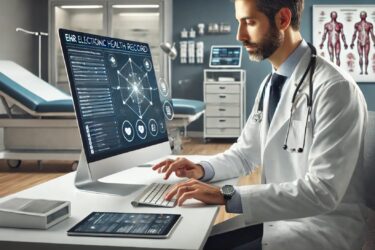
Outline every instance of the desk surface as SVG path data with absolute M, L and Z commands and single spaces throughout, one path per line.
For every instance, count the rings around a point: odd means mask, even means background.
M 71 217 L 68 219 L 46 230 L 13 229 L 0 228 L 0 249 L 51 249 L 52 245 L 54 250 L 60 249 L 120 249 L 201 249 L 203 246 L 210 232 L 216 215 L 218 211 L 218 207 L 204 205 L 198 201 L 194 200 L 189 201 L 185 206 L 172 208 L 160 208 L 134 207 L 129 203 L 141 190 L 125 197 L 82 191 L 75 188 L 74 183 L 75 172 L 63 176 L 21 192 L 6 197 L 0 200 L 3 201 L 13 197 L 23 197 L 41 199 L 54 199 L 71 201 Z M 93 211 L 132 212 L 161 213 L 165 212 L 182 214 L 182 219 L 179 224 L 175 229 L 170 238 L 164 239 L 107 238 L 101 237 L 76 237 L 68 236 L 65 232 Z M 105 178 L 101 181 L 119 183 L 148 184 L 152 182 L 158 182 L 162 181 L 162 176 L 153 171 L 149 168 L 133 168 Z M 202 157 L 196 156 L 189 156 L 190 160 L 197 161 Z M 168 182 L 173 183 L 182 180 L 172 177 Z

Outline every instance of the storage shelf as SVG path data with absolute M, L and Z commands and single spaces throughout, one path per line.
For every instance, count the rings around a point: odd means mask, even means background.
M 204 138 L 235 138 L 239 136 L 244 126 L 244 115 L 246 104 L 245 94 L 246 92 L 246 72 L 241 69 L 206 69 L 204 72 L 204 100 L 207 106 L 204 118 Z

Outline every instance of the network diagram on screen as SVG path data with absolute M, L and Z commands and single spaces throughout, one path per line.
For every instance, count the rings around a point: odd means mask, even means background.
M 123 104 L 128 106 L 141 120 L 147 111 L 153 104 L 152 99 L 152 91 L 156 91 L 158 90 L 151 87 L 147 72 L 142 69 L 141 67 L 134 63 L 130 57 L 126 63 L 121 69 L 117 71 L 118 77 L 118 85 L 116 89 L 120 90 L 123 102 Z M 145 63 L 146 69 L 149 69 L 151 64 L 150 60 L 145 59 Z M 115 60 L 114 56 L 112 59 Z
M 88 161 L 99 160 L 121 152 L 134 150 L 148 145 L 152 145 L 167 140 L 166 126 L 164 116 L 168 117 L 173 111 L 172 104 L 168 101 L 161 102 L 150 51 L 148 44 L 111 38 L 64 30 L 60 30 L 60 36 L 65 37 L 62 46 L 66 59 L 71 88 L 76 110 L 77 117 Z M 163 82 L 161 89 L 161 94 L 168 94 Z

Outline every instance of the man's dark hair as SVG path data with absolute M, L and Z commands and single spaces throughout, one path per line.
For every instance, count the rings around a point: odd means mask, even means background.
M 294 30 L 299 30 L 302 14 L 304 7 L 304 0 L 256 0 L 256 5 L 258 10 L 266 15 L 272 25 L 275 25 L 275 19 L 274 21 L 275 16 L 280 9 L 285 7 L 290 9 L 290 10 L 292 14 L 291 21 L 291 25 Z M 237 0 L 232 0 L 230 1 L 234 2 Z
M 300 26 L 301 18 L 304 6 L 304 0 L 256 0 L 256 5 L 258 10 L 266 15 L 271 23 L 271 24 L 275 24 L 275 19 L 274 21 L 275 16 L 280 9 L 285 7 L 290 9 L 292 15 L 291 20 L 291 25 L 294 30 L 298 30 Z

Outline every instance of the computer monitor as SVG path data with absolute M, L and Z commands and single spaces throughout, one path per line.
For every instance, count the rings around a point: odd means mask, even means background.
M 172 106 L 167 100 L 163 103 L 161 102 L 149 45 L 145 43 L 130 41 L 67 30 L 60 29 L 59 34 L 66 67 L 77 120 L 83 147 L 83 151 L 78 166 L 75 183 L 78 188 L 93 191 L 123 195 L 127 195 L 144 185 L 124 185 L 100 182 L 98 179 L 170 154 L 171 153 L 164 115 L 164 111 L 170 113 Z
M 241 67 L 242 53 L 242 46 L 226 45 L 215 45 L 211 47 L 209 66 L 213 68 L 237 68 Z

